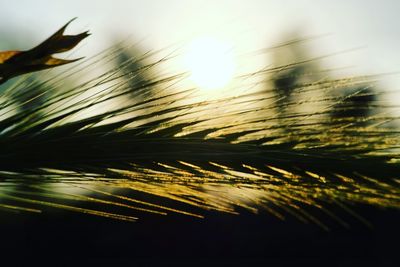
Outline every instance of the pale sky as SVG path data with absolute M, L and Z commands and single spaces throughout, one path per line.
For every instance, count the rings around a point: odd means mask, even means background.
M 90 30 L 92 35 L 80 52 L 86 55 L 94 53 L 111 44 L 111 40 L 123 39 L 130 36 L 136 40 L 142 40 L 147 49 L 159 49 L 177 42 L 186 41 L 200 34 L 211 33 L 223 36 L 231 40 L 240 52 L 249 52 L 255 49 L 273 45 L 281 40 L 285 33 L 299 29 L 304 36 L 330 34 L 329 36 L 316 41 L 315 53 L 329 53 L 356 47 L 364 47 L 333 63 L 340 65 L 354 65 L 356 73 L 368 73 L 395 72 L 400 70 L 400 54 L 397 49 L 400 45 L 400 28 L 397 23 L 400 10 L 400 2 L 395 0 L 343 0 L 339 1 L 323 0 L 189 0 L 84 0 L 55 1 L 51 0 L 0 0 L 0 31 L 16 29 L 12 35 L 13 43 L 29 39 L 36 43 L 40 42 L 73 17 L 79 17 L 68 29 L 68 33 L 76 33 L 83 30 Z M 400 83 L 388 83 L 395 86 Z

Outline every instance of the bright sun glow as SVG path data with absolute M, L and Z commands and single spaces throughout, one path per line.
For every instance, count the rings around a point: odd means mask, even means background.
M 234 71 L 234 63 L 231 48 L 225 43 L 214 38 L 206 37 L 198 38 L 191 42 L 186 52 L 185 59 L 185 65 L 191 73 L 191 78 L 197 85 L 203 89 L 214 89 L 221 88 L 228 84 L 233 77 Z

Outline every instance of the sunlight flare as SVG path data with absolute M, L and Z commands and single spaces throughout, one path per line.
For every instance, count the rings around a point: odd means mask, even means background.
M 210 90 L 211 89 L 218 89 L 227 85 L 233 78 L 235 66 L 231 47 L 226 43 L 213 37 L 202 37 L 193 40 L 189 45 L 185 55 L 185 62 L 186 68 L 191 72 L 191 80 L 202 89 Z

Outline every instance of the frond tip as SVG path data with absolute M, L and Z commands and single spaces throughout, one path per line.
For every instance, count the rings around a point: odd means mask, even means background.
M 87 31 L 76 35 L 64 35 L 65 28 L 74 20 L 71 20 L 59 30 L 39 45 L 27 51 L 8 51 L 0 52 L 0 84 L 5 82 L 13 77 L 28 73 L 46 69 L 70 63 L 79 60 L 80 58 L 71 60 L 67 60 L 55 58 L 51 55 L 58 53 L 66 52 L 72 49 L 85 38 L 90 35 Z

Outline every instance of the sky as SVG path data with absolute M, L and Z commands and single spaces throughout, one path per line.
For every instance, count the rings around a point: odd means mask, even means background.
M 189 42 L 197 36 L 208 35 L 215 35 L 229 41 L 239 53 L 246 53 L 278 43 L 289 33 L 295 32 L 302 36 L 325 36 L 315 41 L 312 52 L 318 55 L 336 52 L 354 48 L 358 49 L 341 57 L 334 58 L 330 64 L 343 67 L 351 66 L 354 73 L 361 74 L 395 72 L 400 71 L 400 55 L 397 51 L 400 46 L 400 29 L 397 18 L 400 7 L 400 2 L 395 0 L 343 0 L 339 1 L 319 0 L 206 0 L 90 0 L 70 0 L 66 1 L 38 0 L 0 0 L 0 32 L 7 38 L 12 38 L 11 43 L 23 44 L 27 39 L 36 44 L 40 42 L 72 18 L 79 17 L 68 29 L 69 34 L 89 29 L 92 35 L 79 52 L 85 55 L 94 54 L 117 40 L 123 40 L 129 37 L 141 42 L 146 49 L 158 49 L 181 42 Z M 391 77 L 386 78 L 387 86 L 396 87 L 400 84 L 398 77 Z M 6 47 L 2 45 L 1 49 L 16 49 Z M 21 45 L 20 49 L 28 48 Z

